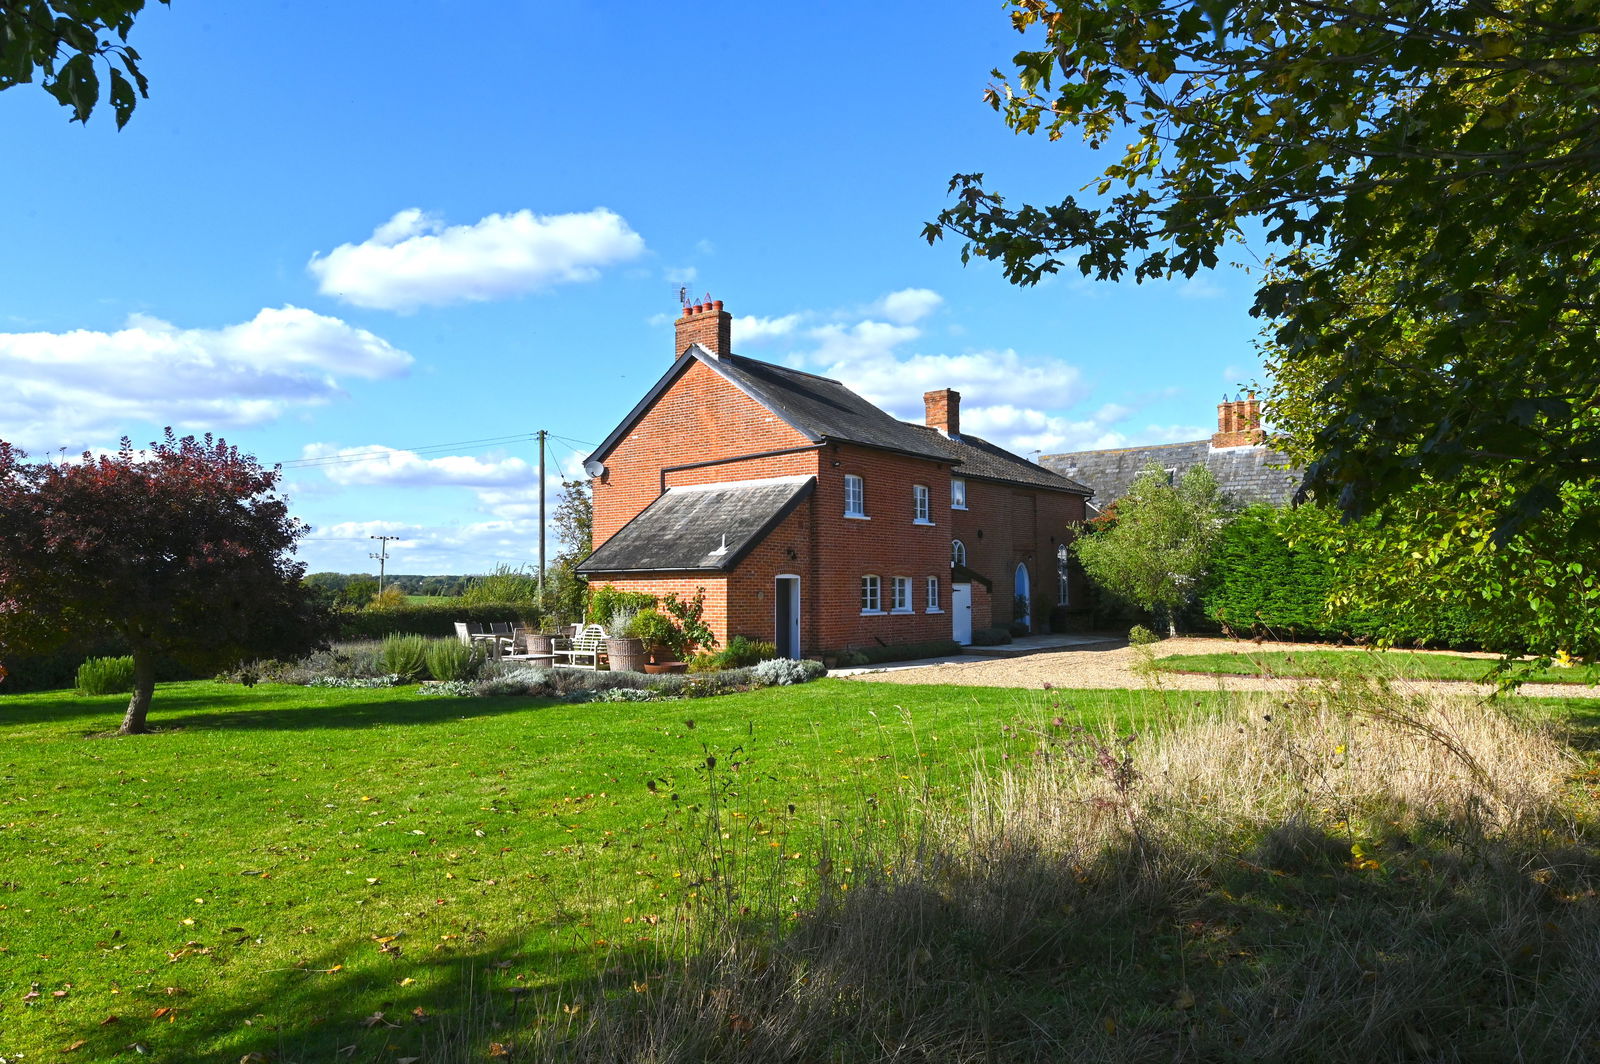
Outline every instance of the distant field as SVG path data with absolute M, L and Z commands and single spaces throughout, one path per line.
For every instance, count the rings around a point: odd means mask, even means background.
M 1158 658 L 1156 664 L 1161 671 L 1257 676 L 1309 678 L 1335 678 L 1356 673 L 1393 679 L 1492 682 L 1496 659 L 1445 654 L 1398 651 L 1308 649 L 1304 650 L 1180 655 Z M 1572 684 L 1595 683 L 1596 673 L 1592 667 L 1539 669 L 1527 675 L 1528 682 Z
M 447 603 L 459 601 L 459 596 L 419 595 L 405 595 L 405 601 L 409 604 L 417 604 L 421 605 Z

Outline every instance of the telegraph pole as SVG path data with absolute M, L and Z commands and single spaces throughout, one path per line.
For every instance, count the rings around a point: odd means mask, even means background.
M 539 475 L 540 485 L 539 508 L 539 555 L 538 586 L 542 598 L 546 576 L 546 517 L 545 513 L 546 495 L 545 458 L 547 431 L 542 429 L 536 432 L 539 444 Z
M 398 540 L 402 537 L 386 535 L 373 535 L 368 538 L 380 541 L 380 553 L 369 553 L 369 557 L 378 560 L 380 564 L 380 571 L 378 585 L 379 594 L 382 594 L 384 584 L 387 554 L 387 543 Z

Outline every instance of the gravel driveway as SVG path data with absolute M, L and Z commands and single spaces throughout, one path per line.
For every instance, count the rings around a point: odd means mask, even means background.
M 1286 691 L 1312 681 L 1236 676 L 1161 673 L 1153 680 L 1136 672 L 1137 654 L 1124 640 L 1070 647 L 1007 658 L 975 658 L 966 661 L 912 667 L 898 666 L 853 675 L 847 678 L 864 682 L 1030 688 L 1040 688 L 1045 684 L 1066 689 L 1138 689 L 1156 683 L 1169 690 Z M 1264 650 L 1298 650 L 1321 649 L 1311 644 L 1237 641 L 1217 638 L 1182 637 L 1163 641 L 1153 648 L 1158 657 L 1185 654 L 1223 653 L 1250 654 Z M 1520 692 L 1529 697 L 1600 697 L 1600 687 L 1587 685 L 1528 684 Z M 1413 690 L 1491 694 L 1494 687 L 1463 682 L 1396 681 Z M 1491 660 L 1492 655 L 1473 655 Z

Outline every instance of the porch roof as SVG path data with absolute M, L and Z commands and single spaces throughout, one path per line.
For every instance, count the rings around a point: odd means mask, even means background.
M 586 574 L 642 572 L 691 571 L 728 572 L 816 488 L 814 475 L 754 481 L 670 488 L 578 565 L 578 571 Z

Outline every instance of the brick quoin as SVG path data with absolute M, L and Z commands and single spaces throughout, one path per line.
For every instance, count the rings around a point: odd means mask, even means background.
M 801 578 L 800 651 L 808 656 L 852 648 L 951 638 L 951 541 L 960 537 L 968 549 L 968 566 L 993 581 L 993 594 L 973 583 L 974 628 L 1010 623 L 1015 565 L 1026 564 L 1032 580 L 1036 630 L 1055 602 L 1057 552 L 1085 519 L 1085 499 L 1081 495 L 976 478 L 943 461 L 846 442 L 814 442 L 696 358 L 691 360 L 604 458 L 605 473 L 594 479 L 594 542 L 600 546 L 671 487 L 800 476 L 816 477 L 815 489 L 727 573 L 704 572 L 591 574 L 591 582 L 656 595 L 705 596 L 705 619 L 721 645 L 733 634 L 775 642 L 775 580 L 786 574 Z M 675 325 L 675 359 L 696 342 L 716 356 L 728 352 L 728 315 L 718 300 L 688 308 Z M 960 393 L 944 389 L 926 393 L 927 424 L 958 436 Z M 866 520 L 844 515 L 846 475 L 860 476 L 864 483 Z M 862 615 L 862 576 L 879 576 L 883 615 Z M 910 612 L 890 613 L 894 577 L 911 580 Z M 915 523 L 915 485 L 928 488 L 930 524 Z M 966 480 L 967 510 L 951 509 L 951 476 Z M 925 584 L 938 578 L 938 612 L 928 612 Z

